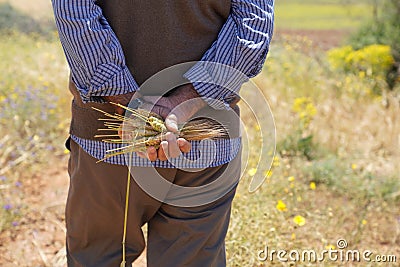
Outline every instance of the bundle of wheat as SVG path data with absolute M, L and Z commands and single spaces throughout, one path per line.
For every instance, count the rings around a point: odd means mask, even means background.
M 124 109 L 129 113 L 129 117 L 118 114 L 111 114 L 96 108 L 92 108 L 107 116 L 99 119 L 104 121 L 104 128 L 98 131 L 115 131 L 115 134 L 96 135 L 97 138 L 102 138 L 103 142 L 123 144 L 125 145 L 112 150 L 108 150 L 103 160 L 113 156 L 134 152 L 145 151 L 147 147 L 152 146 L 158 148 L 168 130 L 163 119 L 157 114 L 141 109 L 135 110 L 120 104 L 112 103 L 112 104 Z M 176 136 L 191 141 L 198 141 L 206 139 L 228 138 L 227 132 L 223 125 L 209 118 L 196 118 L 180 126 Z

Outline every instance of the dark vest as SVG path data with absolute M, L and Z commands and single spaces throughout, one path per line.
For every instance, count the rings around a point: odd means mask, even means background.
M 218 34 L 229 14 L 231 5 L 231 0 L 164 0 L 160 1 L 150 0 L 100 0 L 96 2 L 102 9 L 104 15 L 121 43 L 128 67 L 139 85 L 143 84 L 152 75 L 168 67 L 184 62 L 200 60 L 202 56 L 217 38 Z M 97 119 L 103 115 L 91 109 L 93 106 L 112 113 L 113 108 L 108 104 L 91 103 L 83 104 L 73 83 L 70 81 L 70 89 L 74 96 L 72 108 L 71 134 L 88 139 L 93 139 L 99 128 L 104 128 L 102 122 Z M 142 95 L 148 93 L 141 90 Z

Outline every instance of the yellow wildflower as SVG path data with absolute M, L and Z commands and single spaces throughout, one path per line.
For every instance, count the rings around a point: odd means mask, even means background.
M 328 52 L 328 60 L 330 64 L 333 69 L 338 70 L 350 71 L 358 75 L 362 79 L 367 76 L 380 76 L 385 75 L 387 71 L 391 68 L 395 61 L 392 55 L 390 46 L 384 45 L 370 45 L 358 50 L 354 50 L 351 46 L 346 46 L 338 48 L 333 49 Z
M 327 53 L 328 57 L 328 61 L 333 69 L 335 69 L 335 70 L 343 68 L 346 64 L 346 59 L 348 56 L 350 54 L 354 52 L 354 49 L 351 47 L 353 46 L 343 46 L 345 47 L 341 47 L 329 50 Z
M 325 249 L 330 250 L 335 250 L 336 248 L 334 245 L 330 244 L 326 246 L 325 245 Z
M 276 208 L 280 211 L 287 211 L 287 209 L 286 205 L 282 200 L 278 200 L 278 204 L 277 202 Z
M 15 100 L 19 98 L 19 95 L 16 93 L 12 93 L 10 96 L 11 99 Z
M 267 178 L 270 178 L 271 177 L 273 173 L 272 170 L 267 170 L 269 171 L 265 171 L 265 173 L 264 173 Z
M 293 219 L 293 222 L 298 225 L 301 226 L 305 225 L 306 221 L 305 218 L 300 215 L 296 215 Z
M 274 156 L 272 165 L 274 166 L 272 167 L 279 167 L 280 163 L 280 158 L 278 156 Z
M 353 163 L 352 165 L 351 163 L 351 167 L 354 171 L 355 170 L 358 168 L 357 164 Z
M 367 224 L 367 220 L 363 219 L 361 223 L 363 224 L 361 225 L 366 225 Z
M 257 168 L 252 168 L 248 171 L 248 175 L 250 176 L 254 176 L 256 173 L 257 172 Z
M 292 182 L 296 179 L 295 178 L 294 176 L 290 176 L 289 178 L 288 176 L 288 181 L 291 182 Z
M 312 102 L 311 98 L 305 97 L 295 98 L 292 108 L 293 111 L 299 115 L 300 120 L 304 125 L 304 127 L 308 127 L 308 126 L 315 115 L 316 115 L 317 111 L 315 107 Z
M 316 188 L 316 183 L 315 182 L 311 182 L 310 184 L 310 188 L 311 190 L 315 190 Z

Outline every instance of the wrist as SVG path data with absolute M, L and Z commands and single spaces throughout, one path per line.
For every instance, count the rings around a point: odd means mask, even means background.
M 179 102 L 181 103 L 190 100 L 191 105 L 192 105 L 199 110 L 206 106 L 207 104 L 201 97 L 195 89 L 193 85 L 191 83 L 180 86 L 170 95 Z

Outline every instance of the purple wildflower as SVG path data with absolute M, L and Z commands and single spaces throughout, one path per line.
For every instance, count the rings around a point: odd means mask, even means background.
M 4 210 L 8 211 L 12 209 L 12 205 L 10 204 L 6 204 L 3 206 Z
M 23 184 L 19 181 L 15 182 L 15 184 L 16 187 L 21 187 L 22 185 Z

